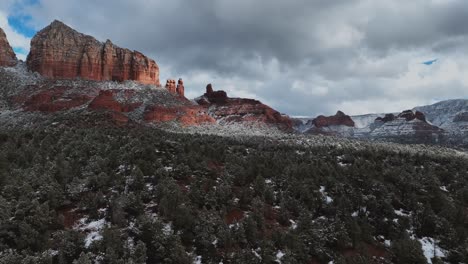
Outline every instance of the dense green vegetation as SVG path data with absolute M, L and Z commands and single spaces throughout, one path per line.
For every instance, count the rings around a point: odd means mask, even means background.
M 326 263 L 332 260 L 336 263 L 426 263 L 419 239 L 430 237 L 445 254 L 444 261 L 451 263 L 468 262 L 468 161 L 460 157 L 405 153 L 369 147 L 357 150 L 350 146 L 333 147 L 329 145 L 310 148 L 273 142 L 263 138 L 246 138 L 242 140 L 194 134 L 174 134 L 150 128 L 82 128 L 65 126 L 30 130 L 0 130 L 0 263 L 96 263 L 178 263 L 193 263 L 196 258 L 204 263 Z M 96 232 L 93 241 L 88 241 L 93 228 L 85 225 L 101 221 L 101 227 Z

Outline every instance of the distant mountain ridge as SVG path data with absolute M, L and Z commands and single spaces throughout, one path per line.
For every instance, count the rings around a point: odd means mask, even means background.
M 343 123 L 335 123 L 332 125 L 319 127 L 314 124 L 314 120 L 323 119 L 324 117 L 295 119 L 295 129 L 301 133 L 326 134 L 337 136 L 374 140 L 379 139 L 387 139 L 399 142 L 418 143 L 441 143 L 453 145 L 468 145 L 468 99 L 456 99 L 443 101 L 430 105 L 414 107 L 413 109 L 403 111 L 400 113 L 387 113 L 350 116 L 345 115 L 354 122 L 354 126 L 350 126 L 349 120 L 347 124 Z M 324 118 L 331 120 L 336 120 L 337 115 Z

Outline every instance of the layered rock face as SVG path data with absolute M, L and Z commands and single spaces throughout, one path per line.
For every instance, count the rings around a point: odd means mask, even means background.
M 236 123 L 243 123 L 257 125 L 272 125 L 281 129 L 288 130 L 292 130 L 293 122 L 288 116 L 285 116 L 268 106 L 263 104 L 259 101 L 251 99 L 235 98 L 229 98 L 224 90 L 214 91 L 210 83 L 206 88 L 206 93 L 202 96 L 197 98 L 196 102 L 200 105 L 205 107 L 210 115 L 219 123 L 223 124 Z
M 13 50 L 8 41 L 6 35 L 3 30 L 3 29 L 0 28 L 0 67 L 5 67 L 3 66 L 9 67 L 13 66 L 17 64 L 17 60 L 16 55 Z
M 121 48 L 114 45 L 108 40 L 103 44 L 92 37 L 78 32 L 59 21 L 55 21 L 36 34 L 31 42 L 31 49 L 27 59 L 27 64 L 29 69 L 39 73 L 44 76 L 57 79 L 67 79 L 80 78 L 101 81 L 118 81 L 133 80 L 145 84 L 160 85 L 159 80 L 159 68 L 155 61 L 145 56 L 139 52 Z

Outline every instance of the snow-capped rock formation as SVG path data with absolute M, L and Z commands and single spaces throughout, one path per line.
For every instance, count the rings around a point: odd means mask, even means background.
M 432 124 L 426 120 L 426 116 L 420 111 L 407 110 L 400 113 L 378 114 L 371 114 L 355 116 L 348 116 L 340 111 L 334 116 L 327 117 L 321 116 L 314 119 L 296 119 L 295 125 L 295 129 L 302 132 L 312 134 L 321 134 L 355 138 L 366 139 L 388 139 L 403 142 L 426 143 L 436 143 L 444 140 L 444 130 Z M 464 119 L 461 115 L 460 120 Z
M 374 128 L 370 131 L 370 137 L 375 138 L 381 138 L 402 137 L 403 140 L 408 140 L 409 137 L 416 141 L 427 141 L 431 142 L 433 140 L 437 141 L 439 136 L 443 134 L 443 130 L 435 126 L 428 123 L 424 114 L 418 111 L 406 110 L 398 115 L 388 114 L 383 117 L 377 118 L 373 124 Z
M 78 32 L 63 23 L 56 20 L 48 26 L 37 33 L 32 39 L 30 52 L 27 58 L 27 64 L 30 70 L 37 72 L 46 77 L 57 79 L 68 79 L 81 78 L 90 80 L 105 81 L 117 81 L 134 80 L 144 84 L 160 85 L 159 80 L 159 68 L 155 61 L 149 58 L 137 51 L 133 51 L 116 46 L 108 39 L 104 44 L 92 37 Z

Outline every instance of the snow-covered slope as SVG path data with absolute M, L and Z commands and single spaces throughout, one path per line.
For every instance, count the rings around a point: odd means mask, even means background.
M 432 105 L 416 107 L 415 109 L 419 110 L 425 114 L 429 122 L 441 128 L 445 131 L 445 136 L 452 144 L 461 145 L 468 145 L 468 99 L 459 99 L 455 100 L 449 100 L 436 103 Z
M 433 124 L 442 128 L 449 127 L 451 126 L 453 122 L 455 117 L 461 112 L 468 112 L 468 99 L 457 99 L 455 100 L 448 100 L 439 102 L 431 105 L 414 107 L 416 108 L 413 109 L 424 113 L 427 118 L 427 120 Z
M 365 129 L 370 127 L 371 124 L 373 124 L 376 118 L 385 116 L 385 114 L 367 114 L 363 115 L 359 115 L 351 116 L 352 119 L 355 123 L 355 128 L 361 129 Z

